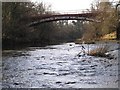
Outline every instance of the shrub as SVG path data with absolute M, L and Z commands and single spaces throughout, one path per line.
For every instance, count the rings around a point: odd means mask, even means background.
M 109 46 L 105 45 L 106 46 L 102 45 L 104 46 L 98 46 L 98 47 L 94 49 L 89 51 L 88 55 L 101 57 L 107 57 L 107 55 L 106 54 L 109 48 Z

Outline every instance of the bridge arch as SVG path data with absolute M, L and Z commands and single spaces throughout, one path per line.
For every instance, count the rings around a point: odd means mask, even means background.
M 47 14 L 43 15 L 30 17 L 29 20 L 31 23 L 28 24 L 29 27 L 35 26 L 41 24 L 42 23 L 54 21 L 65 20 L 77 20 L 88 21 L 93 22 L 97 22 L 99 21 L 95 20 L 96 13 L 81 13 L 79 14 L 63 14 L 49 15 L 45 15 Z

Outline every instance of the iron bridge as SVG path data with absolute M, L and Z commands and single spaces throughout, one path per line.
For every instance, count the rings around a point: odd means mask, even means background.
M 35 16 L 34 16 L 28 18 L 24 18 L 24 20 L 26 20 L 30 22 L 32 22 L 27 25 L 30 27 L 35 26 L 41 24 L 42 23 L 54 21 L 63 20 L 77 20 L 88 21 L 97 22 L 99 21 L 95 20 L 95 16 L 99 13 L 93 12 L 95 13 L 88 12 L 90 13 L 85 13 L 71 14 L 56 14 L 52 15 L 50 14 L 46 14 Z

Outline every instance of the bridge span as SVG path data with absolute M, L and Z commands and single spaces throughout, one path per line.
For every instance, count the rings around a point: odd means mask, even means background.
M 93 21 L 91 22 L 96 21 L 95 18 L 95 16 L 99 13 L 97 12 L 92 13 L 94 12 L 87 12 L 89 13 L 84 13 L 70 14 L 44 14 L 35 16 L 27 17 L 29 18 L 24 18 L 24 20 L 28 20 L 26 21 L 30 22 L 28 26 L 30 26 L 30 27 L 38 25 L 42 23 L 54 21 L 63 20 L 76 20 L 89 21 Z

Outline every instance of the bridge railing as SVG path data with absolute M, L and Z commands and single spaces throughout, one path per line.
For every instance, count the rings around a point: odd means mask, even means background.
M 83 9 L 81 10 L 73 10 L 61 11 L 52 11 L 55 12 L 58 14 L 73 14 L 86 13 L 90 13 L 92 11 L 88 9 Z

